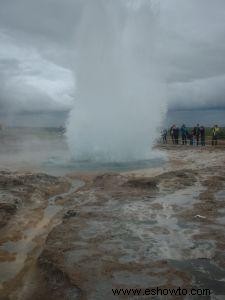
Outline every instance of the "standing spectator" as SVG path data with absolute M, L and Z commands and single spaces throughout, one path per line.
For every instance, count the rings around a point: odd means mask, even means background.
M 205 146 L 205 130 L 204 126 L 201 126 L 200 128 L 200 132 L 201 146 Z
M 167 137 L 168 131 L 165 129 L 163 129 L 162 132 L 163 144 L 167 144 Z
M 192 130 L 189 135 L 190 143 L 191 146 L 195 145 L 194 144 L 194 130 Z
M 173 127 L 174 142 L 174 143 L 178 145 L 179 143 L 179 128 L 175 125 L 174 129 Z
M 198 123 L 196 127 L 194 127 L 194 136 L 196 139 L 196 143 L 198 147 L 199 144 L 200 131 L 200 127 Z
M 187 133 L 188 135 L 187 129 L 184 123 L 181 128 L 182 143 L 184 145 L 188 144 L 187 143 Z
M 173 144 L 175 144 L 174 133 L 174 131 L 175 125 L 172 125 L 170 129 L 170 134 L 172 141 Z
M 214 125 L 214 127 L 212 129 L 212 144 L 213 146 L 218 144 L 218 138 L 219 130 L 220 130 L 218 126 L 219 125 Z

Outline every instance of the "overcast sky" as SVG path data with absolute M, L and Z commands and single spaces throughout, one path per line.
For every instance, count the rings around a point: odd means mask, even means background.
M 41 111 L 64 111 L 71 108 L 75 97 L 75 71 L 74 57 L 78 40 L 76 40 L 76 30 L 81 18 L 84 0 L 0 0 L 0 112 Z M 168 101 L 170 109 L 218 107 L 225 107 L 225 0 L 163 0 L 159 1 L 153 0 L 157 11 L 160 26 L 160 30 L 157 39 L 159 52 L 158 59 L 159 68 L 161 69 L 162 79 L 168 86 Z

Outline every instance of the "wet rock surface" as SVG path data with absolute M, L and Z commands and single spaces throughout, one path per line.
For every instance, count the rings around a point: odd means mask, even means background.
M 44 174 L 21 173 L 15 172 L 15 173 L 4 171 L 0 172 L 0 173 L 0 215 L 1 219 L 0 224 L 0 228 L 6 225 L 10 219 L 12 215 L 15 215 L 18 210 L 23 209 L 33 204 L 33 208 L 38 207 L 38 200 L 45 200 L 52 194 L 63 188 L 63 184 L 67 189 L 69 184 L 55 177 Z M 43 201 L 42 205 L 45 205 L 44 201 Z
M 77 193 L 74 205 L 79 213 L 79 217 L 66 220 L 54 229 L 49 236 L 44 249 L 40 257 L 41 268 L 47 272 L 45 265 L 52 264 L 69 277 L 71 286 L 80 290 L 75 299 L 114 299 L 111 288 L 153 288 L 158 286 L 162 288 L 172 288 L 177 287 L 189 288 L 194 287 L 211 289 L 215 294 L 223 295 L 225 270 L 220 264 L 218 259 L 223 260 L 224 256 L 223 251 L 219 250 L 217 242 L 218 236 L 212 235 L 204 239 L 203 231 L 211 232 L 206 228 L 194 218 L 196 205 L 202 202 L 201 193 L 204 193 L 206 183 L 197 181 L 198 175 L 194 172 L 184 170 L 177 172 L 167 173 L 153 179 L 147 178 L 122 178 L 123 189 L 111 189 L 110 181 L 116 183 L 117 174 L 108 176 L 101 176 L 101 184 L 87 187 Z M 192 210 L 192 217 L 188 220 L 185 215 L 188 210 Z M 170 184 L 169 195 L 168 192 L 168 179 Z M 224 229 L 221 228 L 220 235 L 224 233 Z M 206 224 L 211 223 L 206 219 Z
M 24 274 L 29 265 L 38 257 L 42 246 L 48 233 L 54 224 L 51 218 L 57 211 L 50 205 L 49 201 L 56 195 L 68 191 L 70 188 L 71 184 L 67 179 L 51 176 L 44 174 L 39 174 L 4 171 L 0 173 L 0 214 L 1 218 L 0 227 L 0 299 L 18 299 L 16 295 L 10 296 L 13 289 L 22 284 Z
M 205 297 L 193 296 L 167 297 L 166 299 L 207 299 L 225 299 L 225 226 L 225 177 L 223 152 L 218 152 L 206 165 L 203 152 L 201 162 L 198 151 L 192 154 L 194 168 L 190 163 L 190 157 L 187 153 L 170 150 L 172 155 L 169 167 L 157 174 L 144 173 L 135 173 L 73 174 L 68 178 L 37 177 L 33 174 L 29 179 L 24 175 L 6 184 L 8 191 L 13 195 L 9 203 L 17 206 L 2 228 L 4 232 L 0 250 L 1 265 L 8 266 L 17 260 L 13 241 L 19 243 L 20 251 L 24 246 L 23 235 L 30 236 L 30 241 L 23 250 L 26 254 L 22 268 L 14 276 L 2 282 L 1 299 L 40 299 L 44 300 L 63 299 L 128 299 L 124 297 L 115 297 L 112 292 L 112 288 L 140 288 L 145 289 L 158 287 L 163 288 L 183 288 L 188 289 L 192 287 L 208 289 L 212 290 L 212 295 Z M 39 221 L 30 221 L 24 225 L 25 231 L 18 230 L 16 235 L 11 229 L 15 219 L 23 212 L 20 218 L 27 216 L 23 207 L 32 208 L 31 219 L 35 219 L 35 210 L 39 217 L 48 214 L 48 223 L 44 217 L 44 230 Z M 35 235 L 27 229 L 34 227 Z M 36 231 L 37 226 L 42 227 L 41 231 Z M 129 300 L 138 298 L 130 295 Z M 75 185 L 71 190 L 71 180 Z M 164 297 L 155 297 L 154 299 L 165 299 Z M 23 188 L 19 194 L 18 186 Z M 18 175 L 8 174 L 9 177 Z M 25 194 L 30 196 L 26 200 Z M 24 180 L 21 185 L 19 180 Z

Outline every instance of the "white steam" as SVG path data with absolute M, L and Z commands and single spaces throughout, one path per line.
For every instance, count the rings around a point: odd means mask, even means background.
M 83 6 L 81 20 L 77 30 L 77 46 L 75 71 L 77 83 L 77 100 L 70 116 L 67 131 L 69 144 L 74 158 L 78 160 L 119 161 L 127 161 L 147 159 L 151 156 L 151 147 L 157 135 L 157 129 L 160 125 L 165 112 L 164 93 L 164 88 L 160 81 L 156 61 L 157 50 L 158 18 L 153 9 L 150 1 L 96 0 L 86 0 Z

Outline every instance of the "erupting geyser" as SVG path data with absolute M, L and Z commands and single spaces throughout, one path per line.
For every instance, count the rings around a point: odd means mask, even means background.
M 76 36 L 76 59 L 75 70 L 77 86 L 77 100 L 70 115 L 67 131 L 68 140 L 74 158 L 78 160 L 115 161 L 129 161 L 147 159 L 151 156 L 151 147 L 157 135 L 157 129 L 160 125 L 164 114 L 163 86 L 160 82 L 156 59 L 157 52 L 158 18 L 152 7 L 151 1 L 105 0 L 85 0 L 82 4 L 81 15 Z

